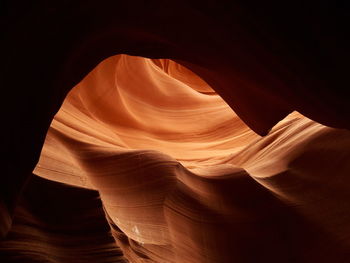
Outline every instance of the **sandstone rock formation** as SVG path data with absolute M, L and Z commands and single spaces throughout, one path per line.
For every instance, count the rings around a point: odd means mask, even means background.
M 346 64 L 349 53 L 344 36 L 344 13 L 327 1 L 316 6 L 294 2 L 287 10 L 276 2 L 271 5 L 250 5 L 241 1 L 203 4 L 192 1 L 166 2 L 78 1 L 74 3 L 64 1 L 47 3 L 17 5 L 7 2 L 0 21 L 4 29 L 2 83 L 9 88 L 4 89 L 3 116 L 4 169 L 0 194 L 1 229 L 0 258 L 5 262 L 296 262 L 348 262 L 350 258 L 350 190 L 348 177 L 350 169 L 350 118 L 347 92 L 340 89 L 347 81 Z

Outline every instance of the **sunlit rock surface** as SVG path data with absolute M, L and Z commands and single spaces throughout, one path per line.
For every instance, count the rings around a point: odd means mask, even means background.
M 259 260 L 275 262 L 328 262 L 335 257 L 341 261 L 347 259 L 350 244 L 345 233 L 350 233 L 350 205 L 340 200 L 349 200 L 350 142 L 350 131 L 329 128 L 310 120 L 295 112 L 277 124 L 267 136 L 261 137 L 250 130 L 221 98 L 202 80 L 190 71 L 170 60 L 135 57 L 119 55 L 105 60 L 69 93 L 62 107 L 54 119 L 48 132 L 39 163 L 33 173 L 51 180 L 95 190 L 99 192 L 116 243 L 130 262 L 259 262 Z
M 88 263 L 93 262 L 272 262 L 349 262 L 349 147 L 350 111 L 348 88 L 349 41 L 347 24 L 350 5 L 345 1 L 283 1 L 161 0 L 11 1 L 3 0 L 0 5 L 1 49 L 1 146 L 0 217 L 0 262 Z M 68 93 L 73 88 L 62 108 L 50 126 Z

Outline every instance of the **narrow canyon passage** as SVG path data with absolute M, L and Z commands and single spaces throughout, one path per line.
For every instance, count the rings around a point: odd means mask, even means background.
M 98 191 L 116 243 L 130 262 L 233 262 L 256 262 L 260 260 L 275 262 L 307 262 L 311 261 L 328 262 L 336 255 L 346 258 L 344 251 L 337 243 L 342 237 L 340 229 L 348 229 L 349 206 L 338 206 L 339 200 L 350 197 L 347 188 L 342 187 L 348 180 L 350 153 L 350 136 L 349 131 L 330 128 L 317 123 L 294 111 L 275 126 L 268 136 L 260 137 L 247 127 L 225 102 L 201 79 L 189 70 L 173 61 L 165 59 L 152 59 L 122 55 L 117 55 L 102 62 L 70 92 L 50 126 L 35 174 L 50 180 Z M 336 166 L 336 177 L 331 177 Z M 328 248 L 320 252 L 319 247 Z M 336 217 L 340 213 L 344 216 Z
M 348 21 L 350 6 L 346 1 L 323 0 L 319 1 L 235 1 L 159 0 L 10 1 L 4 0 L 0 2 L 1 51 L 1 113 L 0 250 L 0 263 L 122 263 L 126 262 L 227 263 L 285 262 L 290 263 L 350 263 L 350 129 L 349 76 L 350 44 Z

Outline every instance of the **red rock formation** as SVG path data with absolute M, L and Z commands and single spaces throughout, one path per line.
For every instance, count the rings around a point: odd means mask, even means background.
M 36 221 L 32 228 L 21 231 L 46 210 L 23 212 L 36 203 L 42 192 L 33 190 L 55 183 L 32 183 L 31 172 L 37 163 L 47 129 L 69 90 L 80 82 L 70 93 L 51 125 L 41 157 L 35 173 L 48 179 L 99 191 L 116 242 L 130 262 L 333 262 L 349 262 L 349 236 L 349 152 L 349 118 L 348 96 L 341 88 L 347 81 L 348 42 L 344 36 L 347 5 L 338 6 L 326 1 L 316 4 L 293 1 L 292 5 L 276 3 L 219 2 L 206 4 L 189 1 L 166 2 L 118 1 L 68 1 L 25 3 L 21 6 L 6 2 L 1 16 L 3 61 L 2 66 L 3 101 L 2 106 L 3 119 L 4 167 L 0 196 L 0 228 L 3 238 L 11 227 L 11 216 L 15 215 L 12 229 L 0 248 L 6 260 L 15 260 L 19 251 L 27 261 L 78 262 L 117 260 L 118 249 L 113 246 L 116 256 L 102 258 L 71 248 L 62 251 L 59 244 L 47 237 L 53 232 L 39 229 L 46 224 L 54 228 L 56 223 L 49 219 Z M 48 240 L 54 256 L 47 259 L 27 256 L 43 251 L 34 245 L 37 237 Z M 92 203 L 90 208 L 101 223 L 105 221 L 100 204 Z M 80 83 L 82 78 L 102 60 L 116 54 L 136 55 L 153 59 L 120 55 L 104 61 Z M 105 231 L 100 252 L 105 251 L 105 244 L 111 244 Z M 63 204 L 73 195 L 61 196 Z M 77 198 L 76 207 L 80 207 L 83 199 Z M 77 216 L 73 224 L 86 218 Z M 32 238 L 24 233 L 40 233 Z M 18 200 L 23 187 L 26 194 Z M 85 235 L 75 234 L 78 241 Z M 72 214 L 62 207 L 62 213 Z M 31 245 L 23 249 L 23 242 Z
M 335 256 L 341 260 L 348 245 L 343 248 L 338 247 L 343 231 L 350 232 L 350 206 L 338 206 L 339 202 L 350 198 L 348 188 L 341 188 L 348 181 L 350 150 L 350 132 L 325 127 L 295 113 L 278 123 L 266 137 L 261 138 L 252 132 L 217 94 L 202 80 L 185 68 L 169 60 L 149 59 L 119 55 L 104 61 L 71 91 L 50 127 L 39 163 L 34 173 L 52 180 L 87 188 L 98 190 L 117 243 L 131 263 L 146 259 L 150 262 L 230 262 L 282 261 L 291 262 L 330 261 Z M 335 178 L 329 178 L 335 165 L 338 169 Z M 332 219 L 338 216 L 336 228 Z M 318 251 L 320 247 L 328 248 L 322 252 Z

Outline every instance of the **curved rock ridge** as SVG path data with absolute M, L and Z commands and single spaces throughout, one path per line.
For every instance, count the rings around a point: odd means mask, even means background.
M 189 70 L 173 61 L 165 59 L 152 59 L 122 55 L 117 55 L 102 62 L 70 92 L 50 126 L 39 162 L 33 173 L 50 180 L 95 190 L 99 192 L 111 230 L 117 244 L 130 262 L 330 262 L 336 258 L 338 262 L 348 262 L 350 246 L 350 204 L 341 201 L 350 199 L 349 175 L 350 169 L 350 131 L 326 127 L 294 112 L 276 125 L 266 137 L 260 137 L 247 127 L 225 102 L 201 79 Z
M 41 159 L 36 169 L 36 173 L 46 177 L 51 174 L 56 178 L 55 173 L 59 173 L 63 181 L 66 175 L 70 176 L 68 180 L 74 180 L 74 184 L 91 184 L 88 177 L 81 174 L 85 170 L 81 165 L 85 163 L 78 160 L 83 155 L 75 149 L 86 147 L 88 152 L 111 151 L 111 155 L 124 154 L 136 150 L 153 150 L 161 152 L 179 161 L 187 167 L 194 167 L 199 164 L 208 165 L 219 163 L 230 155 L 246 146 L 249 142 L 258 137 L 248 128 L 222 99 L 201 79 L 184 67 L 170 60 L 160 59 L 149 59 L 124 55 L 119 55 L 107 59 L 96 68 L 78 85 L 69 93 L 61 109 L 54 119 L 47 136 Z M 56 164 L 51 162 L 61 162 Z

